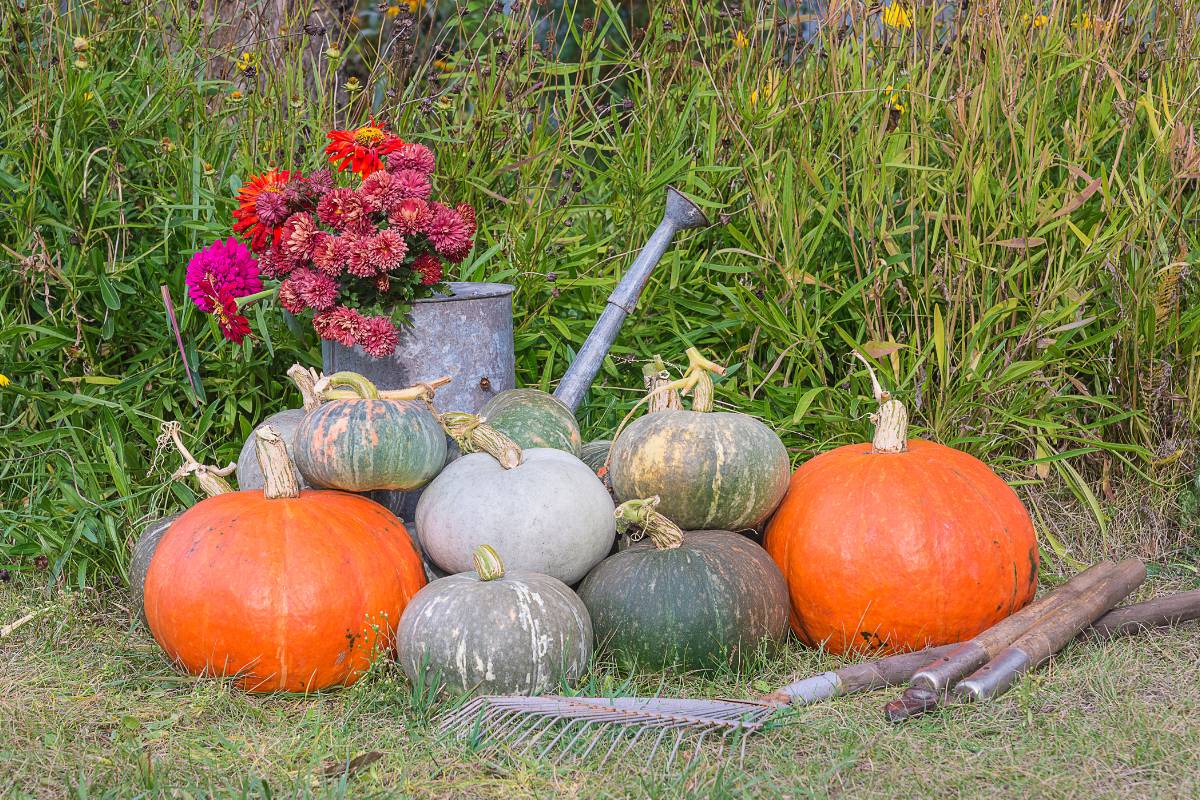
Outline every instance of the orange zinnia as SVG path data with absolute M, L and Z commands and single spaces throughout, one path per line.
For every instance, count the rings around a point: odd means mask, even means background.
M 337 165 L 340 172 L 348 168 L 363 177 L 383 168 L 383 163 L 380 157 L 393 152 L 403 145 L 402 141 L 388 130 L 386 126 L 378 123 L 372 118 L 369 124 L 350 130 L 332 130 L 327 134 L 330 142 L 325 149 L 329 163 Z
M 299 177 L 299 173 L 272 170 L 268 172 L 250 177 L 248 182 L 238 192 L 238 208 L 233 211 L 235 222 L 232 229 L 235 233 L 249 238 L 251 250 L 259 253 L 267 243 L 268 236 L 272 245 L 278 244 L 282 224 L 269 224 L 259 217 L 257 203 L 259 196 L 265 193 L 279 193 L 293 177 Z

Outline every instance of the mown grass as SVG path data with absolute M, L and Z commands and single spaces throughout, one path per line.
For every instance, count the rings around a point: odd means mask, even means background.
M 779 727 L 750 740 L 744 761 L 717 761 L 709 752 L 689 769 L 642 768 L 634 758 L 601 766 L 587 763 L 561 766 L 499 754 L 484 756 L 437 735 L 434 720 L 454 699 L 430 700 L 414 692 L 397 668 L 384 664 L 355 688 L 311 697 L 250 696 L 213 679 L 199 681 L 175 673 L 118 595 L 58 593 L 49 598 L 34 585 L 24 582 L 0 587 L 0 622 L 11 622 L 29 610 L 50 609 L 5 640 L 0 655 L 0 758 L 4 779 L 1 795 L 15 797 L 664 797 L 917 797 L 1192 798 L 1200 791 L 1200 638 L 1195 625 L 1101 644 L 1078 642 L 998 701 L 976 707 L 955 709 L 896 728 L 882 720 L 887 691 L 846 698 L 785 716 Z M 794 643 L 740 676 L 627 675 L 599 666 L 590 678 L 595 687 L 678 696 L 748 696 L 837 662 Z M 1155 579 L 1141 595 L 1195 587 L 1195 580 L 1174 576 Z M 379 759 L 347 774 L 346 763 L 368 753 Z

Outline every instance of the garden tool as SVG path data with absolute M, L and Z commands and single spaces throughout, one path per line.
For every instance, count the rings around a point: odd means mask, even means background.
M 787 723 L 783 709 L 818 703 L 838 696 L 903 684 L 919 666 L 960 646 L 953 644 L 848 666 L 800 680 L 762 698 L 746 700 L 704 699 L 495 695 L 477 697 L 442 717 L 440 728 L 456 738 L 466 739 L 488 752 L 507 747 L 512 752 L 541 759 L 556 751 L 555 762 L 570 756 L 582 759 L 598 753 L 602 761 L 627 755 L 640 742 L 648 746 L 647 764 L 660 752 L 666 754 L 668 768 L 688 743 L 689 761 L 698 757 L 705 741 L 718 744 L 718 757 L 737 748 L 743 752 L 747 735 Z M 1107 613 L 1088 628 L 1092 637 L 1105 639 L 1200 618 L 1200 590 L 1139 603 Z
M 1137 588 L 1145 580 L 1145 566 L 1135 558 L 1114 565 L 1107 561 L 1094 566 L 1076 576 L 1055 592 L 1005 620 L 971 640 L 956 651 L 914 674 L 911 685 L 900 698 L 888 703 L 884 709 L 885 716 L 890 722 L 898 723 L 935 709 L 947 700 L 950 687 L 968 672 L 990 672 L 989 666 L 1001 655 L 1006 655 L 1006 664 L 1015 668 L 1018 660 L 1008 650 L 1009 646 L 1046 624 L 1052 625 L 1050 638 L 1037 640 L 1055 648 L 1044 654 L 1043 661 L 1063 646 L 1078 632 L 1092 623 Z M 1043 646 L 1035 650 L 1040 657 L 1043 653 Z M 1019 624 L 1010 622 L 1022 614 Z

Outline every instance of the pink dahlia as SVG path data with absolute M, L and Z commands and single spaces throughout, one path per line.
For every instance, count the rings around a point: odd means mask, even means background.
M 224 338 L 237 344 L 241 343 L 250 332 L 250 326 L 247 318 L 239 313 L 236 299 L 230 294 L 223 292 L 218 296 L 218 303 L 213 312 L 217 319 L 218 327 Z
M 326 169 L 322 169 L 309 176 L 308 181 L 309 187 L 312 193 L 318 197 L 330 191 L 334 188 L 333 176 L 330 170 Z
M 398 343 L 398 333 L 394 324 L 388 317 L 380 316 L 364 317 L 356 333 L 357 342 L 367 354 L 374 358 L 382 358 L 393 353 Z
M 323 339 L 337 342 L 346 347 L 352 347 L 356 343 L 358 330 L 364 318 L 358 311 L 344 306 L 336 306 L 326 311 L 314 314 L 312 323 L 315 331 Z
M 408 235 L 419 233 L 425 229 L 432 217 L 430 207 L 426 201 L 418 198 L 406 198 L 396 205 L 388 209 L 388 221 L 392 228 L 400 233 Z
M 198 308 L 208 313 L 214 312 L 223 294 L 233 299 L 260 291 L 262 287 L 258 263 L 247 248 L 232 237 L 224 241 L 218 240 L 194 254 L 187 265 L 185 281 L 191 298 Z
M 308 307 L 304 299 L 300 294 L 298 288 L 298 283 L 290 277 L 283 279 L 278 288 L 277 295 L 280 306 L 290 313 L 297 314 L 305 311 Z
M 272 227 L 279 227 L 286 219 L 290 210 L 289 205 L 282 192 L 263 192 L 254 199 L 255 211 L 260 221 L 265 225 Z
M 404 170 L 414 170 L 429 175 L 435 170 L 435 157 L 433 152 L 424 145 L 413 143 L 406 143 L 387 156 L 387 170 L 393 172 Z
M 408 250 L 404 237 L 397 231 L 390 229 L 380 230 L 376 235 L 364 239 L 367 260 L 374 266 L 376 273 L 388 272 L 400 266 Z
M 439 203 L 432 203 L 432 217 L 424 230 L 438 253 L 448 257 L 460 254 L 464 257 L 471 247 L 471 231 L 467 222 L 459 212 Z
M 311 259 L 318 237 L 322 233 L 317 227 L 316 222 L 310 213 L 298 212 L 289 217 L 282 228 L 280 246 L 286 255 L 297 261 L 306 261 Z
M 412 269 L 421 275 L 421 284 L 427 286 L 434 285 L 440 282 L 443 276 L 443 266 L 440 260 L 434 255 L 430 253 L 422 253 L 412 262 Z
M 347 188 L 336 188 L 324 194 L 317 206 L 317 216 L 321 222 L 339 230 L 344 230 L 363 219 L 366 213 L 361 200 L 355 191 Z
M 259 267 L 262 274 L 270 278 L 278 279 L 286 275 L 297 265 L 295 260 L 290 258 L 279 246 L 271 246 L 263 250 L 259 255 Z
M 346 257 L 345 264 L 345 269 L 349 274 L 359 277 L 370 277 L 376 274 L 376 271 L 370 250 L 370 241 L 374 236 L 361 236 L 345 234 L 341 238 L 344 243 Z
M 320 311 L 327 310 L 336 303 L 338 291 L 337 284 L 331 276 L 317 270 L 306 268 L 297 268 L 283 282 L 290 285 L 289 292 L 293 292 L 307 307 Z
M 432 191 L 432 187 L 428 175 L 422 172 L 414 170 L 401 170 L 390 174 L 392 178 L 390 185 L 394 199 L 393 203 L 406 198 L 413 198 L 428 199 Z
M 322 232 L 318 236 L 312 255 L 313 265 L 322 272 L 336 278 L 344 271 L 346 258 L 346 246 L 342 237 Z
M 396 194 L 396 185 L 391 174 L 384 171 L 378 171 L 371 174 L 364 179 L 358 190 L 359 196 L 365 211 L 372 213 L 382 211 L 400 199 Z

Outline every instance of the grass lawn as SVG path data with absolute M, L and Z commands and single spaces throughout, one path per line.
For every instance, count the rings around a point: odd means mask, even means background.
M 431 721 L 452 701 L 422 702 L 396 667 L 384 666 L 352 689 L 313 697 L 250 696 L 214 680 L 196 681 L 173 671 L 116 590 L 103 597 L 60 594 L 53 600 L 29 583 L 0 584 L 0 625 L 9 624 L 33 609 L 50 609 L 0 642 L 0 793 L 17 797 L 603 797 L 775 796 L 782 797 L 1200 797 L 1200 630 L 1195 624 L 1107 643 L 1075 643 L 1051 664 L 994 703 L 949 711 L 896 728 L 882 721 L 881 706 L 892 693 L 871 693 L 789 713 L 781 727 L 751 740 L 742 764 L 702 758 L 691 770 L 642 768 L 639 761 L 560 767 L 502 756 L 486 758 L 438 737 Z M 793 643 L 759 672 L 706 679 L 640 675 L 630 678 L 637 692 L 741 697 L 834 664 L 833 660 Z M 1196 580 L 1159 577 L 1144 586 L 1139 598 L 1193 587 Z M 592 680 L 612 692 L 629 678 L 600 668 Z M 347 776 L 345 761 L 366 753 L 380 756 Z

